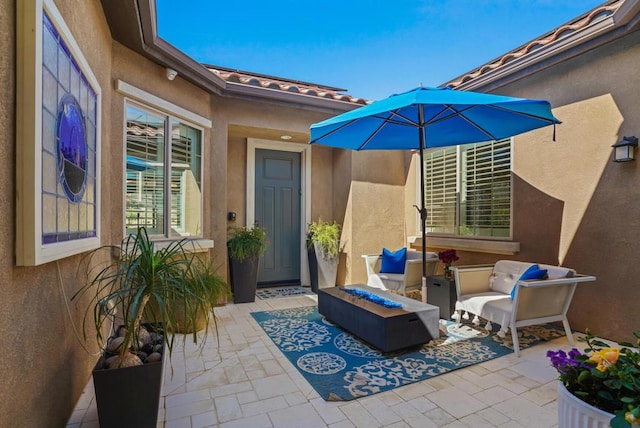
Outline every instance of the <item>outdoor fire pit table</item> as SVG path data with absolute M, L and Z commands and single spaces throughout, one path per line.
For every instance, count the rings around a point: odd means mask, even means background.
M 439 308 L 422 302 L 376 288 L 360 284 L 318 289 L 318 312 L 334 323 L 384 352 L 389 352 L 426 343 L 431 340 L 439 337 Z M 349 293 L 344 289 L 353 289 L 362 290 L 389 301 L 400 303 L 403 307 L 397 308 L 388 308 L 383 305 Z

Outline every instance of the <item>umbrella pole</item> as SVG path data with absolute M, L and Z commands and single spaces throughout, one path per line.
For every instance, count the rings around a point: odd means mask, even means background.
M 419 136 L 420 176 L 421 202 L 420 214 L 421 220 L 422 244 L 421 246 L 422 250 L 422 275 L 421 298 L 422 302 L 426 304 L 427 298 L 426 275 L 426 229 L 427 211 L 425 205 L 425 195 L 424 172 L 424 150 L 426 137 L 425 134 L 423 111 L 422 105 L 419 105 L 419 111 L 418 109 L 420 127 L 418 128 L 419 132 Z

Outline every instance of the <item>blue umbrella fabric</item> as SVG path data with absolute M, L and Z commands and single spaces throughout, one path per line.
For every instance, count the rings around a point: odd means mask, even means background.
M 445 88 L 418 87 L 410 91 L 395 95 L 315 124 L 310 127 L 310 144 L 319 144 L 339 148 L 355 150 L 420 150 L 421 207 L 417 208 L 422 220 L 423 276 L 423 288 L 426 287 L 426 215 L 424 189 L 423 151 L 427 149 L 501 139 L 561 122 L 553 116 L 549 101 L 526 99 L 456 90 Z
M 552 115 L 549 101 L 524 99 L 488 94 L 460 91 L 447 88 L 436 88 L 420 87 L 404 93 L 398 94 L 312 125 L 310 143 L 355 150 L 416 150 L 494 140 L 510 137 L 521 133 L 560 122 Z M 423 130 L 424 141 L 421 145 L 417 129 Z

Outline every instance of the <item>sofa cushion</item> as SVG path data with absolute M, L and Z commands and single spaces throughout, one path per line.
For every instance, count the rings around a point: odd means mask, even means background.
M 500 260 L 494 265 L 493 272 L 490 278 L 490 288 L 492 291 L 499 292 L 510 295 L 514 285 L 524 272 L 532 266 L 536 264 L 533 263 L 507 260 Z
M 548 278 L 564 278 L 568 277 L 569 278 L 575 276 L 576 271 L 574 269 L 558 266 L 540 264 L 540 269 L 547 269 L 548 273 Z
M 540 269 L 538 265 L 534 264 L 528 268 L 525 272 L 523 272 L 518 281 L 523 280 L 534 280 L 545 279 L 548 275 L 547 276 L 548 269 Z M 514 284 L 510 294 L 513 300 L 515 296 L 516 285 Z
M 382 259 L 381 264 L 380 273 L 388 273 L 403 274 L 405 269 L 406 257 L 407 250 L 406 247 L 403 248 L 393 252 L 383 247 L 382 254 Z

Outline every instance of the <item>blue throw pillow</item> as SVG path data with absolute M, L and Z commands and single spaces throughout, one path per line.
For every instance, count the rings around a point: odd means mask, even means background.
M 406 258 L 406 252 L 407 250 L 406 247 L 403 248 L 393 252 L 383 247 L 382 254 L 382 259 L 380 273 L 391 273 L 402 274 L 404 273 Z
M 547 277 L 547 269 L 540 269 L 538 265 L 534 264 L 528 268 L 525 272 L 523 272 L 518 281 L 523 280 L 532 280 L 543 279 Z M 516 285 L 513 286 L 511 293 L 511 299 L 515 298 L 515 293 Z

